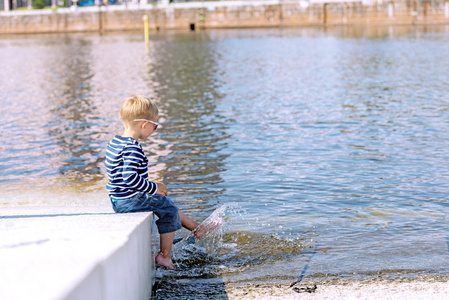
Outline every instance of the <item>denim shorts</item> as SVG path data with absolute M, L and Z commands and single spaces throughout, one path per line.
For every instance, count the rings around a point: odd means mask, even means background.
M 159 234 L 162 234 L 177 231 L 182 227 L 177 206 L 168 198 L 158 194 L 152 195 L 142 192 L 131 198 L 127 199 L 115 199 L 111 198 L 112 205 L 115 212 L 120 213 L 138 212 L 149 211 L 153 212 L 158 218 L 156 222 Z

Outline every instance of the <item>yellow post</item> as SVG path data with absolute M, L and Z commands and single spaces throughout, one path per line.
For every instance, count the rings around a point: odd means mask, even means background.
M 148 15 L 144 15 L 142 18 L 142 19 L 144 23 L 144 37 L 146 49 L 149 50 L 149 26 Z

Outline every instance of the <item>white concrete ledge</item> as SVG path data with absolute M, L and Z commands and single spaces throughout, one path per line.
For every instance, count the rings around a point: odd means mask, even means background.
M 148 300 L 151 295 L 154 268 L 152 263 L 151 238 L 153 219 L 152 213 L 115 214 L 110 207 L 88 209 L 81 207 L 42 207 L 38 208 L 20 207 L 15 208 L 1 208 L 0 213 L 0 299 L 71 299 L 94 300 L 135 299 Z

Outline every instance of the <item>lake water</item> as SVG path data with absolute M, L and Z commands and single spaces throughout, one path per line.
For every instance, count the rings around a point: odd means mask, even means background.
M 151 179 L 165 182 L 174 201 L 193 218 L 201 221 L 224 204 L 226 225 L 209 240 L 192 248 L 185 242 L 175 245 L 176 271 L 157 270 L 157 278 L 171 283 L 164 291 L 164 283 L 156 297 L 162 298 L 197 293 L 208 283 L 291 282 L 302 276 L 311 280 L 362 280 L 379 277 L 392 279 L 447 276 L 449 271 L 449 58 L 449 27 L 365 27 L 266 29 L 152 33 L 148 53 L 141 33 L 46 35 L 0 37 L 0 111 L 0 207 L 23 205 L 94 205 L 98 199 L 106 199 L 104 159 L 105 144 L 122 128 L 117 111 L 123 98 L 132 94 L 145 94 L 155 98 L 161 111 L 161 129 L 143 144 L 150 161 Z M 176 237 L 183 237 L 188 233 L 182 230 Z M 189 288 L 179 288 L 187 282 L 192 283 Z

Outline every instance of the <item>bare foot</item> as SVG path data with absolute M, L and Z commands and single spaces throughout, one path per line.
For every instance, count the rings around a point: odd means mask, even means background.
M 156 263 L 169 269 L 174 269 L 174 265 L 170 257 L 169 258 L 165 258 L 162 254 L 163 253 L 159 253 L 156 257 L 155 259 Z
M 205 224 L 201 224 L 196 228 L 193 231 L 195 237 L 199 239 L 201 239 L 205 237 L 209 232 L 218 227 L 221 226 L 221 223 L 216 221 L 212 221 L 209 223 Z

